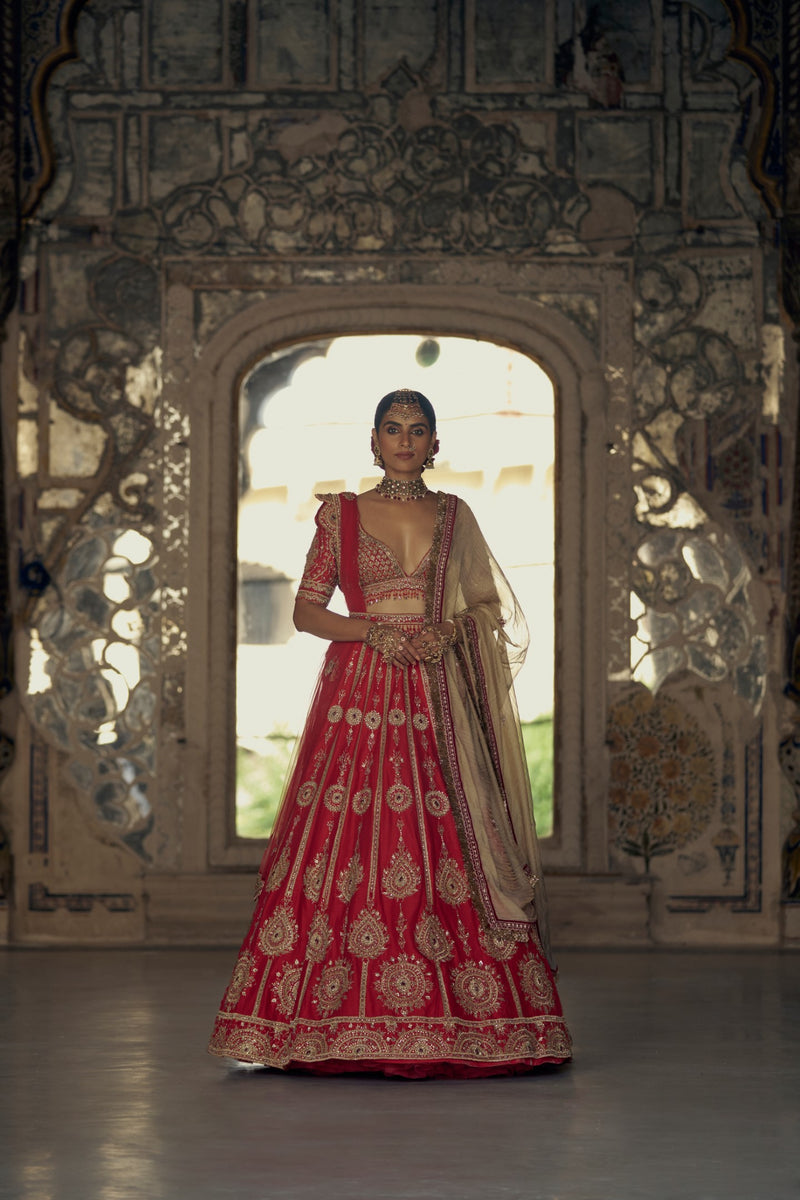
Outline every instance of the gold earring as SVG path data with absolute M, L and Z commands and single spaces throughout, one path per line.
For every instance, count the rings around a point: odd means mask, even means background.
M 373 456 L 373 464 L 383 469 L 385 466 L 380 450 L 377 444 L 373 440 L 372 444 Z
M 434 455 L 438 449 L 438 444 L 431 444 L 423 464 L 423 469 L 435 469 Z

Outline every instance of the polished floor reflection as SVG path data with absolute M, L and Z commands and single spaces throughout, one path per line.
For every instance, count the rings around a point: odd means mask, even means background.
M 560 986 L 575 1037 L 577 1058 L 571 1067 L 511 1079 L 413 1082 L 365 1077 L 326 1077 L 233 1072 L 204 1053 L 211 1022 L 233 960 L 232 950 L 21 950 L 0 952 L 0 1196 L 5 1200 L 274 1200 L 435 1200 L 798 1200 L 800 1189 L 800 955 L 768 953 L 563 953 Z

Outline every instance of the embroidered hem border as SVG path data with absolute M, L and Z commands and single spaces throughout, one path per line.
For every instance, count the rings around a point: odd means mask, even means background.
M 285 1023 L 221 1013 L 208 1051 L 212 1054 L 282 1069 L 293 1063 L 312 1063 L 333 1060 L 355 1062 L 370 1060 L 375 1062 L 512 1064 L 521 1060 L 542 1061 L 567 1061 L 571 1056 L 571 1040 L 563 1018 L 553 1016 L 468 1023 L 454 1018 L 344 1018 L 324 1022 L 304 1021 Z

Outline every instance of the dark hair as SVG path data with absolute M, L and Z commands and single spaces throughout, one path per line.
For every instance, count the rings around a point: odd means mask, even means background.
M 413 401 L 420 409 L 428 422 L 432 434 L 436 429 L 436 417 L 434 409 L 430 401 L 420 392 L 409 389 L 398 389 L 387 394 L 381 399 L 377 406 L 374 419 L 374 430 L 379 430 L 381 421 L 388 410 L 401 398 L 402 404 L 409 404 Z

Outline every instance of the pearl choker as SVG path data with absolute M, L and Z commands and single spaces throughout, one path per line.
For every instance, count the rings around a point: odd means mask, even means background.
M 411 480 L 397 480 L 384 476 L 376 486 L 375 490 L 380 495 L 391 500 L 406 501 L 423 499 L 430 491 L 421 477 Z

